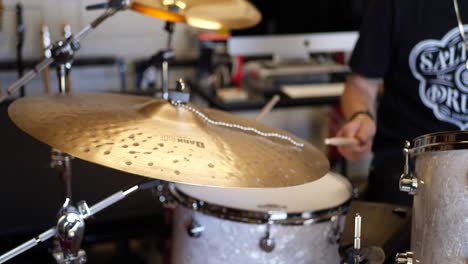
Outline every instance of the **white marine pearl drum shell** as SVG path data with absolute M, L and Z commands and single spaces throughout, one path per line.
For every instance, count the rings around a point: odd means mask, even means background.
M 266 224 L 260 224 L 241 222 L 224 219 L 223 216 L 214 216 L 195 211 L 179 204 L 175 210 L 173 235 L 172 264 L 285 264 L 289 263 L 300 264 L 339 264 L 340 260 L 337 243 L 330 242 L 331 234 L 337 224 L 327 219 L 322 222 L 292 225 L 271 224 L 270 233 L 276 244 L 272 252 L 266 252 L 260 248 L 259 243 L 266 233 Z M 305 217 L 310 213 L 340 207 L 349 202 L 352 195 L 352 189 L 350 183 L 342 176 L 333 173 L 329 173 L 319 180 L 303 185 L 291 187 L 260 189 L 219 188 L 177 184 L 177 189 L 185 194 L 210 203 L 251 212 L 268 212 L 268 206 L 290 213 L 302 213 Z M 187 227 L 193 219 L 205 229 L 199 238 L 188 236 Z M 338 220 L 343 227 L 344 218 L 343 214 Z
M 418 188 L 414 200 L 413 208 L 412 235 L 411 248 L 414 254 L 415 263 L 428 264 L 464 264 L 468 263 L 468 150 L 451 150 L 449 151 L 430 152 L 418 154 L 415 161 L 415 175 L 418 180 Z

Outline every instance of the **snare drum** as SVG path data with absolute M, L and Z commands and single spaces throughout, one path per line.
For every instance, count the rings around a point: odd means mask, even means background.
M 442 263 L 459 264 L 468 264 L 468 131 L 457 131 L 455 132 L 443 132 L 426 135 L 416 138 L 412 147 L 409 143 L 405 149 L 406 159 L 405 171 L 400 181 L 400 189 L 415 195 L 414 197 L 411 246 L 412 252 L 397 255 L 397 263 L 409 263 L 438 264 Z
M 281 188 L 255 189 L 206 187 L 180 184 L 173 184 L 169 186 L 172 195 L 179 204 L 175 211 L 173 237 L 172 264 L 213 264 L 226 263 L 247 264 L 254 263 L 271 264 L 288 263 L 340 263 L 337 243 L 352 194 L 352 188 L 348 180 L 337 174 L 329 173 L 318 180 L 304 185 Z

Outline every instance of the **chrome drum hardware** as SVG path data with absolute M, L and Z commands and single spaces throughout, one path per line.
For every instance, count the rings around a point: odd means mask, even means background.
M 406 158 L 405 170 L 400 182 L 401 190 L 414 195 L 411 247 L 412 253 L 399 254 L 396 259 L 396 263 L 412 263 L 437 264 L 441 263 L 460 264 L 466 264 L 468 257 L 468 131 L 456 131 L 452 132 L 440 132 L 421 136 L 413 140 L 413 147 L 407 144 L 404 151 Z

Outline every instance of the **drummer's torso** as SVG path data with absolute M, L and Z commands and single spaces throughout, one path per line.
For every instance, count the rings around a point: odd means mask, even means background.
M 380 104 L 379 115 L 379 133 L 391 139 L 395 139 L 400 141 L 413 138 L 420 135 L 438 131 L 459 130 L 468 128 L 468 72 L 465 66 L 467 58 L 467 53 L 462 41 L 452 0 L 394 0 L 393 4 L 392 25 L 392 62 L 385 79 L 385 92 Z M 468 2 L 459 1 L 462 22 L 468 22 Z M 468 32 L 467 25 L 464 32 Z

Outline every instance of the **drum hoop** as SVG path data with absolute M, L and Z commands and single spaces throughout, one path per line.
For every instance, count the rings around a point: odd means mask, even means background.
M 190 196 L 177 189 L 176 185 L 170 182 L 168 188 L 174 198 L 177 202 L 185 207 L 202 213 L 208 215 L 228 220 L 252 224 L 267 224 L 265 223 L 284 225 L 306 225 L 329 221 L 341 215 L 345 215 L 349 209 L 349 205 L 353 198 L 352 196 L 342 204 L 335 207 L 316 211 L 293 213 L 280 212 L 277 218 L 278 214 L 274 212 L 260 212 L 226 207 L 214 204 L 197 199 Z
M 418 154 L 428 152 L 430 152 L 456 150 L 468 149 L 468 131 L 452 131 L 450 132 L 441 132 L 433 133 L 421 136 L 414 139 L 414 146 L 411 150 L 411 154 Z

